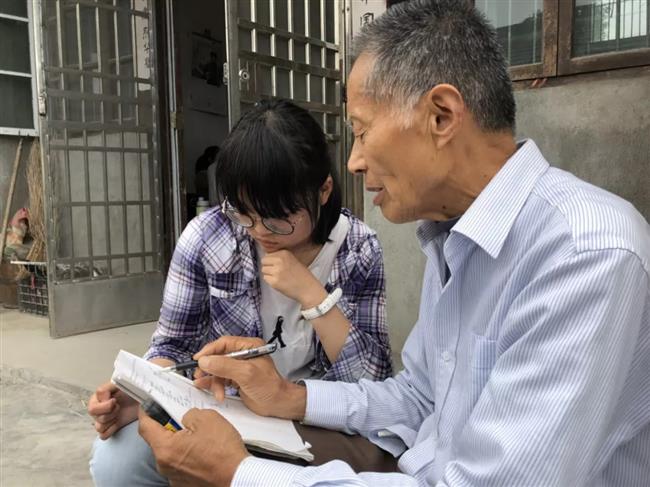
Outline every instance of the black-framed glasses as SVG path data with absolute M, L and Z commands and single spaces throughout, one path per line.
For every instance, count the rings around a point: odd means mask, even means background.
M 293 221 L 293 222 L 287 219 L 275 218 L 261 218 L 262 225 L 272 233 L 280 235 L 289 235 L 293 233 L 297 224 L 301 221 L 304 216 L 303 214 Z M 256 219 L 246 214 L 240 212 L 230 204 L 226 197 L 222 204 L 222 212 L 234 223 L 245 228 L 252 228 L 255 224 Z

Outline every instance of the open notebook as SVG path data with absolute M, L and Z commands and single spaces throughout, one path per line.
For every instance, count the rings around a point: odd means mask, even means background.
M 249 410 L 239 398 L 229 397 L 221 404 L 210 393 L 195 387 L 190 380 L 175 373 L 157 373 L 161 367 L 123 350 L 118 353 L 114 366 L 114 372 L 111 379 L 116 386 L 140 403 L 149 398 L 153 399 L 162 406 L 175 421 L 182 425 L 182 419 L 186 412 L 193 407 L 201 409 L 212 409 L 220 413 L 238 430 L 245 444 L 251 448 L 281 457 L 298 458 L 311 462 L 314 458 L 308 449 L 310 445 L 302 441 L 291 420 L 263 417 Z

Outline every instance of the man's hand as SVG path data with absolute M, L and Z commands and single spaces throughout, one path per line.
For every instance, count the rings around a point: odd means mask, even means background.
M 152 448 L 160 473 L 169 479 L 171 485 L 194 487 L 214 487 L 229 486 L 240 463 L 249 455 L 239 434 L 231 424 L 215 411 L 192 409 L 182 419 L 184 429 L 175 433 L 167 430 L 140 409 L 139 416 L 139 432 L 142 437 Z
M 106 440 L 121 428 L 137 419 L 138 411 L 138 403 L 122 392 L 113 384 L 109 382 L 100 386 L 91 397 L 88 404 L 88 412 L 95 420 L 95 428 L 102 440 Z
M 306 266 L 297 259 L 291 251 L 281 250 L 266 255 L 261 262 L 262 266 L 261 270 L 263 278 L 268 285 L 290 298 L 300 303 L 304 309 L 319 305 L 327 296 L 327 291 Z
M 196 386 L 212 390 L 217 400 L 224 400 L 224 384 L 228 379 L 239 387 L 240 396 L 248 408 L 260 415 L 300 420 L 304 417 L 306 405 L 306 392 L 304 387 L 287 381 L 279 375 L 270 356 L 262 356 L 246 360 L 240 360 L 221 356 L 228 353 L 253 348 L 264 345 L 264 341 L 258 338 L 246 337 L 224 336 L 206 346 L 193 357 L 198 360 L 200 369 L 196 375 Z

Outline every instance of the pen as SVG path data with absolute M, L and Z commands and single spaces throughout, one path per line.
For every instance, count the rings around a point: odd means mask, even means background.
M 271 343 L 258 347 L 229 353 L 224 355 L 225 357 L 243 360 L 249 359 L 273 353 L 277 350 L 277 343 Z M 192 360 L 190 361 L 184 362 L 160 369 L 160 372 L 179 371 L 195 368 L 199 365 L 197 360 Z
M 176 432 L 182 429 L 182 428 L 159 404 L 152 399 L 148 399 L 140 405 L 146 414 L 170 431 Z

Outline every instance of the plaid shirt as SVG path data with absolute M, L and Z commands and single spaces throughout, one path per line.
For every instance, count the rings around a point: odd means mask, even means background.
M 224 335 L 249 336 L 262 337 L 262 322 L 260 314 L 261 293 L 255 245 L 245 229 L 232 224 L 218 207 L 203 213 L 189 223 L 178 241 L 167 277 L 159 322 L 145 358 L 167 358 L 177 362 L 187 360 L 204 345 Z M 338 287 L 344 292 L 337 305 L 351 324 L 349 335 L 335 362 L 330 363 L 317 335 L 314 334 L 316 356 L 311 368 L 323 379 L 353 382 L 363 378 L 381 380 L 392 375 L 391 354 L 386 324 L 385 303 L 385 283 L 382 250 L 374 231 L 345 209 L 341 211 L 349 218 L 350 229 L 336 256 L 326 287 L 328 293 Z

